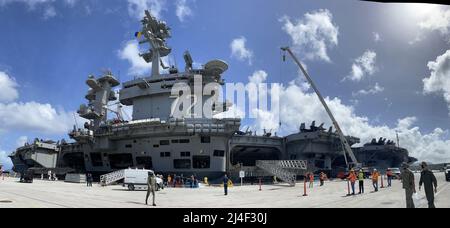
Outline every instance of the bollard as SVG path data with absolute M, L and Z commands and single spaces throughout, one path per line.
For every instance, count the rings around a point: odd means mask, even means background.
M 381 187 L 379 188 L 384 188 L 383 175 L 381 175 Z
M 262 185 L 261 187 L 262 182 L 261 184 L 261 178 L 259 178 L 259 191 L 262 191 Z
M 305 176 L 304 183 L 304 192 L 303 196 L 308 196 L 306 190 L 307 192 L 306 187 L 306 178 Z
M 348 179 L 347 180 L 348 193 L 347 196 L 348 196 L 352 195 L 350 193 L 350 183 Z

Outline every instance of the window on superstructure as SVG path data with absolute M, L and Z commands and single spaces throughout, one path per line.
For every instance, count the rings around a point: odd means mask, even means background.
M 191 143 L 190 142 L 190 140 L 188 139 L 180 139 L 180 141 L 179 142 L 183 144 Z
M 177 140 L 172 140 L 170 141 L 174 144 L 179 143 L 179 140 L 175 139 Z
M 210 156 L 193 156 L 193 168 L 196 169 L 209 169 L 210 167 Z
M 160 143 L 160 145 L 170 145 L 170 141 L 168 140 L 161 140 Z
M 137 168 L 152 169 L 153 169 L 152 157 L 136 157 Z
M 189 152 L 181 152 L 180 155 L 182 157 L 190 157 L 191 155 L 191 153 Z
M 213 156 L 214 155 L 216 157 L 224 157 L 225 155 L 225 151 L 221 150 L 214 150 Z
M 201 139 L 201 143 L 206 143 L 204 144 L 208 143 L 211 143 L 211 137 L 209 136 L 202 136 Z
M 132 145 L 131 144 L 127 144 L 126 143 L 125 148 L 132 148 Z
M 160 155 L 160 157 L 164 157 L 162 158 L 167 157 L 171 157 L 171 152 L 161 152 Z
M 191 167 L 191 160 L 189 159 L 174 159 L 174 168 L 177 169 L 190 169 Z

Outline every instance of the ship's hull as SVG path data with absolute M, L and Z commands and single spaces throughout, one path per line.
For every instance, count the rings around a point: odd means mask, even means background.
M 178 175 L 189 176 L 194 175 L 200 178 L 207 177 L 211 180 L 222 177 L 225 172 L 236 172 L 235 168 L 242 166 L 255 166 L 256 160 L 305 160 L 308 164 L 308 171 L 325 171 L 334 177 L 339 171 L 344 171 L 346 166 L 342 151 L 336 142 L 337 137 L 323 132 L 293 134 L 283 138 L 279 137 L 247 136 L 234 135 L 230 137 L 225 135 L 189 134 L 174 136 L 144 137 L 134 138 L 129 136 L 124 138 L 115 138 L 105 145 L 105 149 L 99 148 L 101 140 L 97 140 L 97 144 L 89 143 L 73 143 L 60 145 L 60 150 L 56 167 L 60 169 L 70 169 L 80 173 L 91 173 L 97 176 L 117 170 L 131 168 L 142 168 L 154 170 L 158 173 L 166 175 Z M 364 167 L 372 167 L 381 170 L 397 167 L 411 159 L 408 155 L 407 150 L 387 145 L 379 146 L 366 145 L 360 148 L 354 148 L 355 154 Z M 23 172 L 30 168 L 38 167 L 33 160 L 25 159 L 20 152 L 11 157 L 16 172 Z M 357 139 L 349 141 L 356 143 Z
M 162 174 L 174 174 L 187 176 L 194 175 L 201 177 L 207 176 L 212 178 L 222 176 L 226 171 L 226 152 L 228 149 L 228 138 L 223 136 L 187 136 L 160 137 L 125 139 L 114 140 L 110 145 L 110 149 L 103 150 L 96 148 L 91 144 L 87 143 L 83 144 L 78 143 L 62 145 L 58 167 L 69 167 L 82 173 L 87 172 L 97 174 L 103 174 L 122 169 L 133 168 L 139 168 L 150 169 Z

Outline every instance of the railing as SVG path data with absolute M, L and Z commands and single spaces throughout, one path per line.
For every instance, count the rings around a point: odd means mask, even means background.
M 296 179 L 299 172 L 300 171 L 306 171 L 307 168 L 306 161 L 298 160 L 280 160 L 278 161 L 256 161 L 256 165 L 257 167 L 266 171 L 270 173 L 279 178 L 287 183 L 291 186 L 295 186 Z
M 100 183 L 102 186 L 106 186 L 118 181 L 122 179 L 124 179 L 125 173 L 125 171 L 124 170 L 120 170 L 111 173 L 100 176 Z

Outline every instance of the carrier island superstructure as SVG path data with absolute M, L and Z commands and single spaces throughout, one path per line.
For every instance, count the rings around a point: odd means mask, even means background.
M 23 172 L 29 168 L 42 173 L 52 170 L 61 175 L 68 172 L 103 174 L 127 168 L 142 168 L 151 169 L 164 174 L 183 174 L 187 176 L 194 174 L 198 177 L 218 178 L 227 172 L 235 174 L 242 170 L 248 171 L 248 175 L 275 175 L 276 171 L 260 161 L 306 161 L 308 169 L 312 171 L 324 170 L 332 173 L 345 168 L 342 144 L 339 135 L 331 128 L 325 129 L 323 125 L 316 126 L 315 121 L 307 128 L 306 124 L 301 124 L 298 132 L 284 137 L 279 137 L 270 133 L 258 135 L 248 131 L 244 132 L 240 131 L 241 119 L 237 118 L 177 118 L 173 116 L 174 103 L 183 93 L 173 94 L 171 89 L 182 82 L 194 91 L 194 82 L 200 77 L 203 84 L 214 83 L 220 86 L 225 83 L 221 76 L 228 70 L 228 65 L 222 60 L 213 60 L 198 69 L 194 67 L 194 60 L 187 50 L 184 54 L 185 66 L 183 73 L 174 66 L 166 67 L 160 59 L 171 54 L 171 49 L 165 41 L 171 37 L 170 29 L 165 22 L 156 19 L 147 11 L 142 23 L 142 30 L 135 35 L 140 38 L 140 44 L 149 44 L 149 51 L 140 55 L 147 62 L 152 64 L 152 71 L 150 75 L 135 78 L 122 84 L 122 88 L 115 92 L 120 83 L 111 72 L 106 72 L 98 77 L 90 75 L 86 82 L 89 89 L 86 95 L 87 104 L 81 105 L 78 111 L 79 116 L 87 120 L 82 128 L 76 127 L 69 134 L 73 142 L 36 140 L 19 148 L 10 155 L 16 172 Z M 390 142 L 387 146 L 384 142 L 372 148 L 371 144 L 355 150 L 356 157 L 364 164 L 371 162 L 371 166 L 396 167 L 402 162 L 412 161 L 407 151 Z M 133 106 L 132 121 L 124 121 L 119 110 L 115 111 L 118 118 L 109 119 L 107 113 L 111 113 L 110 104 L 115 102 L 118 106 Z M 214 93 L 202 97 L 203 106 L 207 101 L 214 101 L 210 111 L 215 114 L 227 111 L 231 105 L 226 102 L 220 102 Z M 346 136 L 348 142 L 351 146 L 360 142 L 357 137 Z M 160 73 L 160 66 L 169 72 Z M 370 153 L 364 148 L 370 148 Z M 382 152 L 384 156 L 378 156 Z

